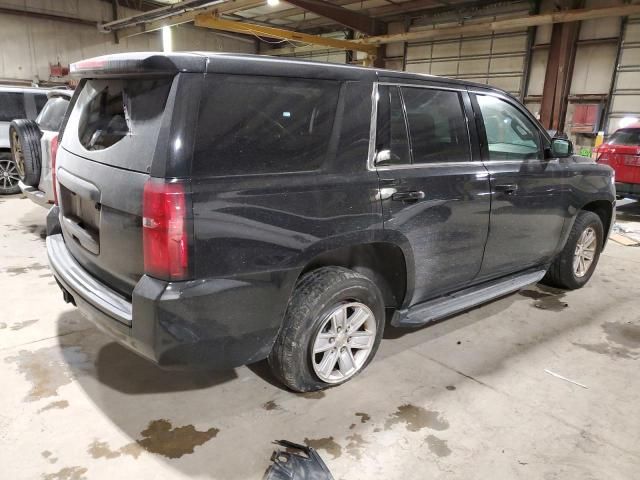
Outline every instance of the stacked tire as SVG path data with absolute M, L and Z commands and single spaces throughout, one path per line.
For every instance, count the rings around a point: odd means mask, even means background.
M 38 186 L 40 180 L 41 170 L 41 149 L 40 145 L 41 131 L 37 123 L 32 120 L 22 119 L 18 119 L 10 122 L 9 133 L 11 148 L 11 156 L 21 181 L 26 185 L 34 187 Z M 18 184 L 9 186 L 11 191 L 2 191 L 3 184 L 0 181 L 0 191 L 3 193 L 15 193 L 19 192 Z

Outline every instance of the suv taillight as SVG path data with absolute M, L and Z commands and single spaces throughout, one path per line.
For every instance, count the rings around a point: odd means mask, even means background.
M 143 201 L 143 233 L 144 265 L 145 273 L 153 277 L 170 281 L 187 279 L 189 275 L 189 261 L 188 206 L 184 184 L 177 182 L 167 182 L 156 179 L 149 179 L 144 186 Z
M 58 135 L 55 135 L 50 142 L 51 161 L 52 175 L 52 179 L 54 202 L 55 205 L 58 205 L 57 189 L 56 182 L 56 162 L 58 147 Z

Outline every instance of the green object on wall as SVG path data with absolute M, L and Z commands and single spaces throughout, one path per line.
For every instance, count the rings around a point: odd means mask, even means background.
M 580 147 L 579 154 L 579 155 L 583 156 L 590 157 L 592 153 L 592 151 L 591 147 Z

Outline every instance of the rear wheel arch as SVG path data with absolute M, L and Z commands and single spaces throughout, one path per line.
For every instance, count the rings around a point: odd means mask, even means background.
M 322 267 L 333 266 L 347 268 L 365 276 L 375 283 L 382 292 L 386 307 L 397 308 L 403 307 L 407 296 L 407 292 L 413 287 L 409 276 L 407 259 L 403 249 L 394 243 L 384 242 L 372 242 L 351 245 L 332 249 L 318 254 L 309 260 L 299 274 L 298 278 L 311 271 Z

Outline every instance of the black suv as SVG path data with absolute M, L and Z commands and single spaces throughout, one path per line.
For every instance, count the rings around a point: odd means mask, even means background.
M 72 71 L 82 77 L 63 126 L 56 168 L 58 203 L 49 213 L 47 246 L 50 264 L 67 300 L 116 339 L 165 368 L 234 367 L 268 358 L 275 375 L 294 391 L 310 391 L 342 383 L 364 369 L 378 349 L 387 317 L 394 326 L 420 326 L 539 281 L 569 289 L 582 287 L 592 275 L 614 217 L 615 195 L 611 168 L 574 155 L 569 140 L 549 137 L 528 111 L 509 95 L 487 86 L 423 75 L 253 56 L 203 53 L 145 54 L 103 56 L 73 64 Z

